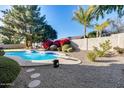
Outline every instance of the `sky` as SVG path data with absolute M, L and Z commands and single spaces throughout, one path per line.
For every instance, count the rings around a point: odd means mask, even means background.
M 79 36 L 84 35 L 83 29 L 84 29 L 83 25 L 80 24 L 76 21 L 72 20 L 74 11 L 76 11 L 78 6 L 74 5 L 44 5 L 40 6 L 41 8 L 41 15 L 46 15 L 46 19 L 48 23 L 49 24 L 56 30 L 58 34 L 58 38 L 63 38 L 73 36 Z M 104 19 L 100 18 L 98 21 L 94 20 L 93 19 L 92 24 L 98 24 L 103 22 L 107 20 L 108 18 L 115 19 L 117 15 L 117 13 L 114 13 L 114 12 L 110 14 L 106 14 Z M 0 10 L 10 9 L 12 7 L 5 5 L 0 5 Z M 94 30 L 94 28 L 89 28 L 88 27 L 87 32 L 90 32 Z M 88 5 L 83 5 L 81 6 L 85 9 L 87 9 Z M 0 11 L 0 18 L 1 18 L 3 14 Z M 1 21 L 0 24 L 1 25 L 2 25 Z

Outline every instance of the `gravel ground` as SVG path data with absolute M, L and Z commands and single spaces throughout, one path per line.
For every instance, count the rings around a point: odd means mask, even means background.
M 103 62 L 99 61 L 100 62 L 87 62 L 86 57 L 85 59 L 86 54 L 87 53 L 83 51 L 77 52 L 79 51 L 75 52 L 68 55 L 75 57 L 76 57 L 82 60 L 83 63 L 79 65 L 80 64 L 74 65 L 60 65 L 60 67 L 58 68 L 53 68 L 53 66 L 52 65 L 35 67 L 22 67 L 22 69 L 19 75 L 15 81 L 14 82 L 14 86 L 11 87 L 18 88 L 23 88 L 28 87 L 28 85 L 33 79 L 30 78 L 30 74 L 31 75 L 34 73 L 40 73 L 40 77 L 36 78 L 36 80 L 40 80 L 41 82 L 39 86 L 36 87 L 43 88 L 111 88 L 120 87 L 124 87 L 124 61 L 123 63 L 124 57 L 116 57 L 106 58 L 102 58 Z M 26 70 L 30 68 L 35 68 L 35 71 L 27 73 Z M 99 60 L 101 60 L 100 58 Z

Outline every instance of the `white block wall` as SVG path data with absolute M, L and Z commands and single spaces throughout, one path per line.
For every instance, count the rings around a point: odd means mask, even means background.
M 82 50 L 92 50 L 93 48 L 93 46 L 99 47 L 99 43 L 101 43 L 105 41 L 106 40 L 110 40 L 112 48 L 113 47 L 114 47 L 118 46 L 122 48 L 124 48 L 124 33 L 120 33 L 118 34 L 114 34 L 110 36 L 106 37 L 91 38 L 86 39 L 88 38 L 84 39 L 78 39 L 72 40 L 72 44 L 76 49 L 76 47 Z

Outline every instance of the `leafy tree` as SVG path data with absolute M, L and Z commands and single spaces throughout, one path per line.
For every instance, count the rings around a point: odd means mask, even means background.
M 39 36 L 39 34 L 40 32 L 40 35 L 43 35 L 42 34 L 48 32 L 45 30 L 46 31 L 41 31 L 43 30 L 45 25 L 47 25 L 47 23 L 45 15 L 43 16 L 41 16 L 40 7 L 39 7 L 36 5 L 16 5 L 12 6 L 10 10 L 1 11 L 4 13 L 3 19 L 2 17 L 1 21 L 5 24 L 4 25 L 1 30 L 5 33 L 13 33 L 12 36 L 13 37 L 14 35 L 24 37 L 26 44 L 27 47 L 31 47 L 32 46 L 32 42 L 36 41 L 37 40 L 42 39 L 39 37 L 43 37 L 45 36 Z M 47 38 L 50 38 L 55 39 L 56 38 L 56 34 L 52 34 L 51 38 L 49 35 Z M 55 32 L 55 29 L 53 32 L 53 28 L 52 30 L 49 30 L 49 34 Z
M 40 30 L 33 34 L 33 42 L 37 42 L 37 43 L 42 41 L 42 42 L 48 39 L 52 39 L 53 40 L 57 38 L 57 32 L 50 26 L 52 25 L 44 25 L 42 29 L 43 30 Z
M 4 28 L 0 28 L 0 32 L 2 36 L 1 41 L 3 42 L 1 43 L 8 44 L 18 44 L 23 40 L 23 36 L 17 34 L 11 31 L 1 30 Z
M 86 31 L 87 27 L 91 26 L 91 22 L 94 18 L 95 17 L 94 14 L 95 10 L 95 6 L 91 5 L 93 6 L 89 6 L 87 10 L 84 10 L 80 5 L 78 10 L 74 12 L 73 20 L 75 20 L 79 22 L 80 24 L 84 25 L 84 35 L 85 33 L 84 38 L 86 37 Z

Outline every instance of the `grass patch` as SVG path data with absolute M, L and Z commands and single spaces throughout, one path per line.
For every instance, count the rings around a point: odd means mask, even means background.
M 0 87 L 8 87 L 8 84 L 10 84 L 15 80 L 19 73 L 21 69 L 21 68 L 17 62 L 9 58 L 2 56 L 0 56 Z

